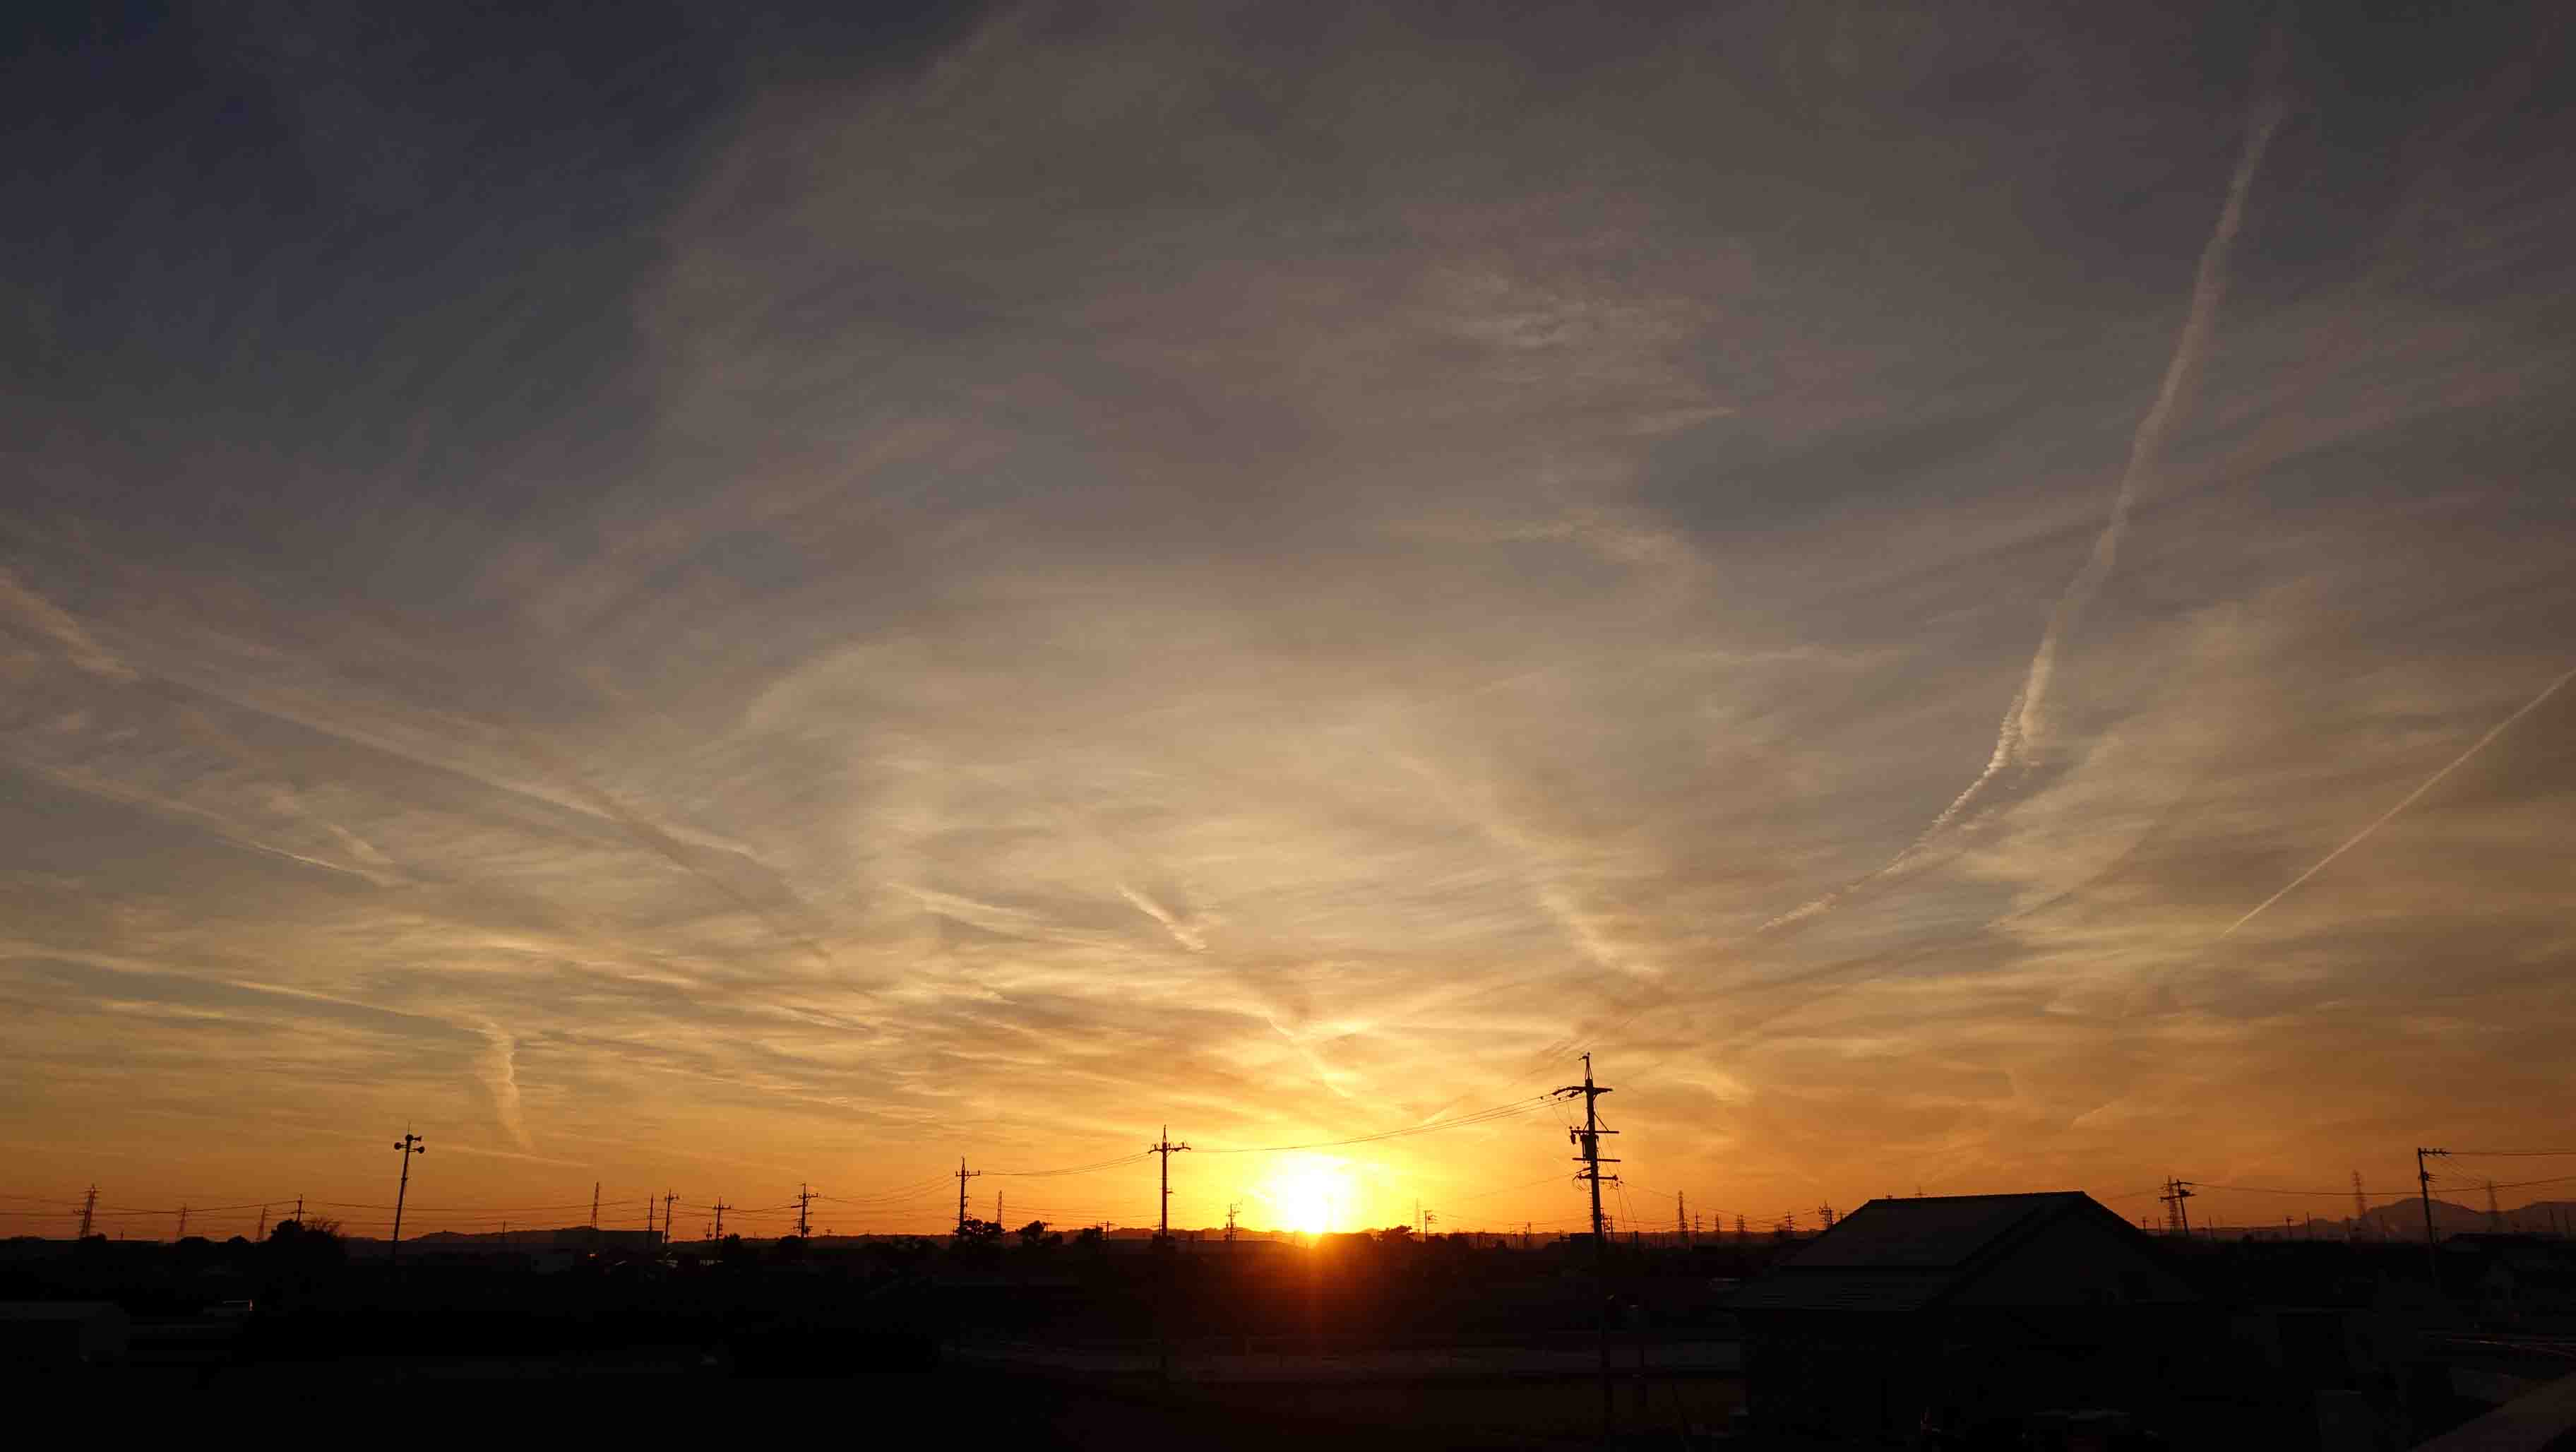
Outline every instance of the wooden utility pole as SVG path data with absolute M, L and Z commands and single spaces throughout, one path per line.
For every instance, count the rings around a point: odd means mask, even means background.
M 955 1235 L 962 1239 L 965 1232 L 967 1217 L 967 1207 L 968 1181 L 973 1178 L 980 1177 L 983 1172 L 969 1171 L 965 1157 L 961 1156 L 959 1167 L 955 1174 L 959 1184 L 957 1220 Z
M 1558 1090 L 1560 1096 L 1583 1095 L 1586 1119 L 1582 1130 L 1569 1130 L 1569 1139 L 1580 1148 L 1576 1161 L 1584 1166 L 1576 1175 L 1588 1183 L 1598 1311 L 1599 1371 L 1604 1441 L 1612 1435 L 1613 1413 L 1610 1306 L 1606 1237 L 1601 1200 L 1602 1165 L 1621 1162 L 1600 1156 L 1599 1136 L 1617 1133 L 1600 1127 L 1597 1112 L 1597 1099 L 1612 1090 L 1595 1084 L 1589 1052 L 1582 1055 L 1585 1069 L 1583 1083 Z
M 1168 1215 L 1170 1154 L 1189 1151 L 1191 1147 L 1186 1144 L 1175 1144 L 1169 1140 L 1167 1124 L 1158 1142 L 1148 1148 L 1148 1152 L 1160 1156 L 1160 1214 L 1158 1239 L 1169 1241 Z
M 2432 1275 L 2434 1288 L 2438 1292 L 2441 1287 L 2438 1258 L 2435 1251 L 2436 1236 L 2429 1198 L 2430 1173 L 2425 1164 L 2428 1157 L 2441 1157 L 2450 1154 L 2446 1149 L 2418 1147 L 2414 1151 L 2418 1164 L 2419 1195 L 2425 1229 L 2428 1260 L 2428 1269 Z
M 2190 1235 L 2186 1202 L 2196 1194 L 2186 1183 L 2170 1176 L 2160 1197 L 2168 1206 L 2168 1232 L 2185 1239 Z
M 417 1134 L 407 1132 L 405 1136 L 394 1144 L 400 1155 L 402 1167 L 388 1256 L 389 1262 L 397 1259 L 404 1204 L 407 1197 L 408 1172 L 411 1157 L 425 1153 L 425 1145 Z

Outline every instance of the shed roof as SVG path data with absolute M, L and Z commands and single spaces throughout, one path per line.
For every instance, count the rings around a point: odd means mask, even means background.
M 1731 1304 L 1738 1310 L 1812 1310 L 1899 1313 L 1922 1309 L 1962 1289 L 2045 1227 L 2070 1217 L 2097 1218 L 2118 1235 L 2137 1237 L 2134 1227 L 2079 1191 L 2016 1194 L 1879 1199 L 1868 1202 L 1737 1293 Z

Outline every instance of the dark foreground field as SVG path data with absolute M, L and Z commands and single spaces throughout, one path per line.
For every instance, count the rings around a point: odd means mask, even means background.
M 629 1447 L 772 1434 L 899 1442 L 917 1437 L 970 1447 L 1340 1449 L 1559 1448 L 1599 1446 L 1599 1388 L 1589 1380 L 1197 1386 L 1071 1378 L 962 1365 L 828 1377 L 737 1377 L 691 1348 L 585 1359 L 449 1360 L 405 1358 L 201 1368 L 135 1366 L 0 1382 L 17 1412 L 44 1425 L 75 1417 L 98 1435 L 307 1435 L 318 1431 L 387 1436 L 398 1445 L 520 1438 L 561 1428 Z M 1636 1419 L 1635 1388 L 1618 1387 L 1623 1445 L 1701 1446 L 1740 1398 L 1732 1381 L 1651 1387 L 1644 1420 Z

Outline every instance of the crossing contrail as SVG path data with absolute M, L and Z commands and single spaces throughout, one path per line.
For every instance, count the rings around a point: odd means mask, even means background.
M 2321 872 L 2325 868 L 2425 795 L 2429 790 L 2576 677 L 2576 669 L 2559 676 L 2523 706 L 2492 727 L 2460 755 L 2424 781 L 2397 804 L 2379 816 L 2300 875 L 2231 924 L 2218 937 L 2225 938 Z
M 2137 426 L 2106 522 L 2087 557 L 2053 609 L 2023 683 L 2000 722 L 1996 744 L 1982 772 L 1908 846 L 1880 868 L 1763 924 L 1764 932 L 1818 915 L 1855 889 L 1904 868 L 1982 796 L 2007 767 L 2029 766 L 2047 731 L 2046 707 L 2062 643 L 2077 627 L 2115 565 L 2140 482 L 2151 474 L 2180 404 L 2198 372 L 2224 294 L 2227 257 L 2241 225 L 2246 199 L 2263 157 L 2286 109 L 2277 97 L 2267 96 L 2257 105 L 2219 217 L 2199 257 L 2190 305 L 2154 402 Z

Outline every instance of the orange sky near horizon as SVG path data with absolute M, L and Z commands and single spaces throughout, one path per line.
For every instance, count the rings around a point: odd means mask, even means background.
M 561 17 L 202 20 L 33 39 L 1 143 L 46 226 L 4 244 L 27 298 L 0 405 L 0 1194 L 0 1229 L 64 1233 L 90 1184 L 133 1234 L 246 1229 L 302 1193 L 363 1231 L 393 1199 L 395 1137 L 424 1134 L 404 1231 L 566 1220 L 592 1190 L 639 1228 L 647 1194 L 760 1231 L 811 1184 L 817 1229 L 936 1232 L 953 1222 L 960 1155 L 977 1216 L 1149 1223 L 1155 1164 L 1013 1179 L 1137 1155 L 1169 1124 L 1175 1225 L 1479 1227 L 1579 1225 L 1564 1110 L 1278 1155 L 1510 1105 L 1599 1071 L 1625 1177 L 1618 1227 L 1814 1216 L 1880 1195 L 2083 1188 L 2134 1219 L 2166 1177 L 2315 1194 L 2206 1190 L 2194 1213 L 2249 1226 L 2411 1194 L 2414 1147 L 2561 1149 L 2576 1010 L 2576 347 L 2575 123 L 2533 100 L 2569 38 L 2536 7 L 2433 20 L 2054 12 L 1900 15 L 1784 0 L 1676 16 L 1107 5 L 1076 19 L 1002 4 L 907 28 L 640 14 L 613 36 Z M 2576 1161 L 2445 1161 L 2445 1199 L 2576 1200 Z

